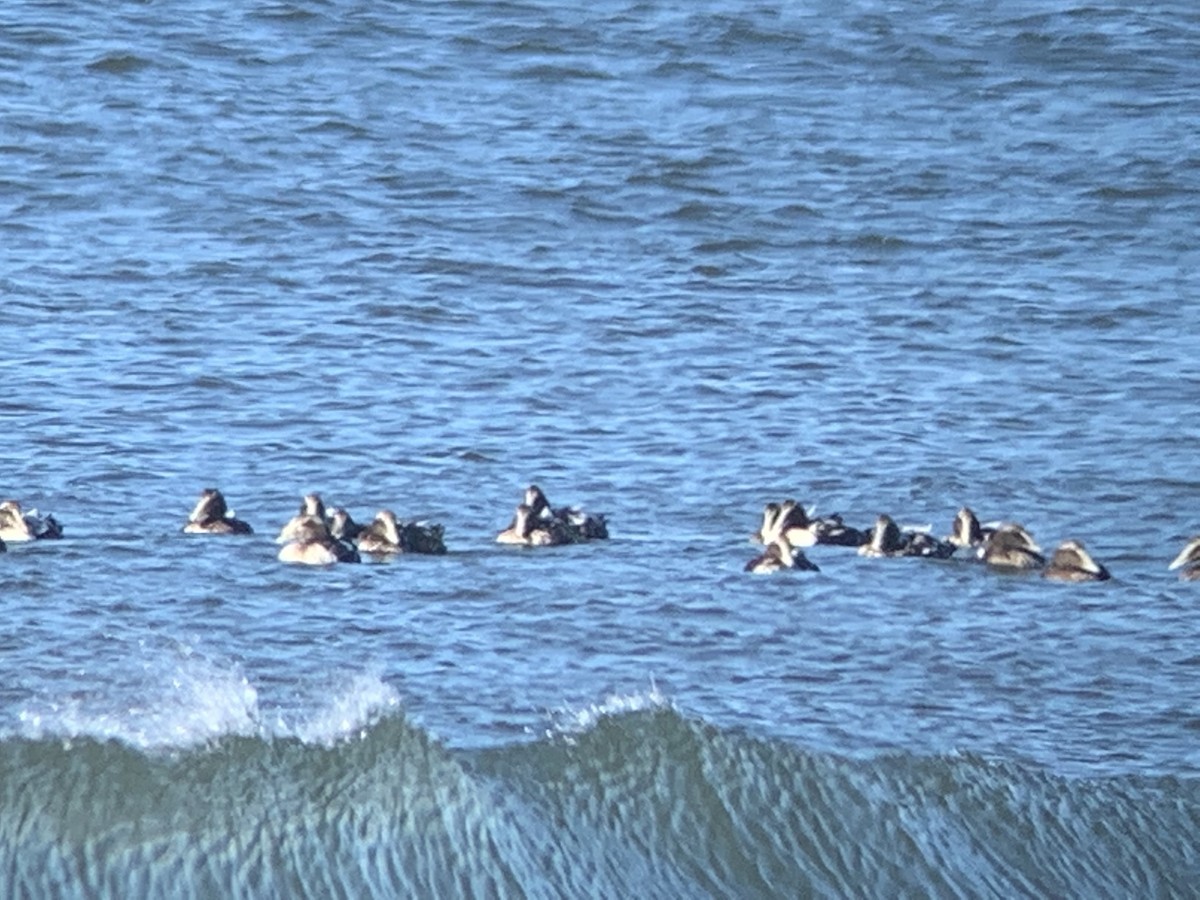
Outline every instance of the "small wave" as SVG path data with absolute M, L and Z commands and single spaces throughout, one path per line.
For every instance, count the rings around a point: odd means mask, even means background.
M 515 72 L 515 77 L 531 79 L 551 83 L 556 83 L 583 79 L 588 80 L 608 80 L 612 78 L 609 73 L 590 67 L 547 64 L 543 63 L 529 66 L 520 69 Z
M 91 71 L 111 74 L 124 75 L 148 67 L 152 64 L 149 60 L 136 55 L 124 53 L 115 53 L 106 55 L 88 64 L 87 68 Z
M 611 694 L 600 702 L 582 707 L 564 706 L 550 712 L 552 723 L 545 733 L 549 737 L 570 738 L 595 728 L 598 723 L 605 718 L 649 710 L 674 708 L 671 701 L 661 693 L 656 685 L 652 683 L 647 691 L 630 694 Z
M 749 238 L 730 238 L 718 240 L 701 242 L 693 248 L 696 254 L 702 256 L 730 253 L 742 253 L 759 250 L 767 246 L 765 241 Z
M 688 201 L 667 214 L 668 218 L 685 221 L 703 221 L 711 218 L 718 212 L 712 205 L 698 201 Z
M 1130 186 L 1118 185 L 1104 185 L 1084 192 L 1085 196 L 1095 199 L 1107 201 L 1133 201 L 1156 200 L 1169 197 L 1180 192 L 1179 188 L 1169 183 Z
M 917 246 L 908 240 L 896 236 L 874 232 L 864 232 L 847 239 L 839 239 L 834 243 L 843 243 L 849 246 L 862 249 L 897 250 Z

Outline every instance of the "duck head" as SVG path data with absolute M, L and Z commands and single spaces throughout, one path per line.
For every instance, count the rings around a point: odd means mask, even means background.
M 299 511 L 299 515 L 304 516 L 311 516 L 319 518 L 323 520 L 326 518 L 326 511 L 322 499 L 318 493 L 314 492 L 304 495 Z
M 526 489 L 524 497 L 524 504 L 530 508 L 532 517 L 539 517 L 548 512 L 552 512 L 550 505 L 546 496 L 540 487 L 535 484 L 530 484 Z
M 372 527 L 382 537 L 391 544 L 398 545 L 402 542 L 397 518 L 392 510 L 382 509 L 376 515 Z
M 1050 564 L 1044 574 L 1048 577 L 1055 577 L 1061 573 L 1069 580 L 1092 580 L 1101 581 L 1110 579 L 1111 575 L 1105 567 L 1093 559 L 1081 542 L 1074 540 L 1067 540 L 1059 544 L 1052 557 Z
M 982 528 L 976 516 L 970 508 L 964 506 L 957 512 L 952 529 L 952 533 L 949 539 L 951 543 L 961 547 L 969 547 L 979 545 L 984 539 Z
M 1189 564 L 1200 562 L 1200 535 L 1189 541 L 1185 546 L 1169 565 L 1167 570 L 1174 570 Z
M 359 534 L 360 526 L 352 518 L 346 509 L 337 507 L 330 512 L 328 525 L 331 535 L 337 540 L 350 540 Z
M 204 488 L 197 502 L 188 518 L 189 523 L 203 524 L 225 518 L 228 513 L 227 505 L 221 491 L 215 488 Z
M 878 518 L 874 526 L 869 544 L 872 550 L 884 554 L 899 551 L 902 547 L 902 536 L 900 528 L 891 517 L 882 513 Z

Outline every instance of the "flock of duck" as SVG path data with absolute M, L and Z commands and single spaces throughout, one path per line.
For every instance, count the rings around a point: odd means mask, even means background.
M 298 513 L 283 525 L 275 541 L 282 545 L 277 557 L 283 562 L 318 565 L 361 561 L 362 553 L 379 558 L 397 554 L 445 554 L 444 525 L 420 521 L 401 521 L 392 510 L 382 509 L 365 525 L 357 523 L 343 507 L 327 508 L 319 494 L 310 492 L 302 500 Z M 510 525 L 496 536 L 497 543 L 535 547 L 565 545 L 609 537 L 605 515 L 587 513 L 576 507 L 553 507 L 539 486 L 529 485 Z M 252 525 L 234 515 L 220 489 L 204 488 L 182 528 L 185 534 L 246 535 L 255 533 Z M 24 510 L 18 500 L 0 502 L 0 552 L 6 549 L 5 541 L 18 542 L 62 537 L 63 529 L 52 515 L 41 515 L 35 510 Z
M 363 553 L 378 557 L 404 553 L 445 554 L 444 528 L 441 524 L 416 521 L 403 522 L 389 509 L 380 510 L 369 524 L 359 526 L 344 508 L 326 509 L 320 495 L 311 492 L 303 498 L 298 514 L 284 524 L 276 540 L 283 545 L 277 557 L 284 562 L 317 565 L 360 561 Z M 529 546 L 551 546 L 609 537 L 603 515 L 588 514 L 575 507 L 553 508 L 538 485 L 529 485 L 509 527 L 497 534 L 496 542 Z M 205 488 L 183 528 L 184 533 L 211 534 L 252 534 L 251 526 L 231 513 L 221 492 L 214 488 Z
M 939 540 L 926 529 L 902 529 L 890 516 L 880 515 L 871 529 L 859 529 L 846 525 L 839 516 L 815 517 L 792 499 L 765 505 L 760 527 L 750 537 L 765 550 L 745 565 L 745 572 L 770 573 L 789 569 L 820 571 L 804 554 L 803 548 L 819 545 L 848 546 L 864 557 L 922 557 L 946 559 L 963 549 L 991 567 L 1013 570 L 1036 570 L 1049 579 L 1073 582 L 1108 580 L 1112 575 L 1076 540 L 1063 540 L 1047 561 L 1028 529 L 1013 521 L 983 525 L 969 507 L 959 509 L 949 536 Z M 315 566 L 360 561 L 363 553 L 378 557 L 409 553 L 445 554 L 444 526 L 422 521 L 403 522 L 390 510 L 382 508 L 368 525 L 357 524 L 343 507 L 327 509 L 318 493 L 305 495 L 298 513 L 283 525 L 276 540 L 282 546 L 277 556 L 281 561 Z M 587 513 L 576 507 L 553 507 L 540 487 L 529 484 L 509 526 L 496 535 L 497 543 L 530 547 L 556 546 L 609 538 L 605 515 Z M 234 515 L 219 489 L 204 489 L 182 528 L 183 533 L 222 535 L 251 534 L 254 528 Z M 0 501 L 0 552 L 11 542 L 61 538 L 64 530 L 53 516 L 25 510 L 17 500 Z M 1180 570 L 1181 580 L 1200 580 L 1200 535 L 1191 538 L 1167 568 Z
M 1063 540 L 1047 560 L 1031 534 L 1021 523 L 1005 522 L 983 525 L 971 509 L 963 506 L 956 515 L 950 535 L 940 540 L 924 529 L 902 529 L 889 515 L 880 515 L 871 529 L 861 530 L 846 525 L 838 515 L 821 518 L 811 517 L 804 507 L 789 499 L 779 503 L 772 502 L 765 505 L 761 526 L 750 538 L 764 545 L 764 552 L 746 564 L 746 572 L 768 573 L 789 569 L 818 571 L 818 567 L 804 555 L 802 548 L 822 544 L 856 547 L 858 555 L 869 557 L 923 557 L 945 560 L 963 548 L 987 565 L 1000 569 L 1040 571 L 1044 578 L 1070 582 L 1103 581 L 1112 577 L 1106 567 L 1096 561 L 1078 540 Z M 1200 580 L 1200 535 L 1190 540 L 1167 568 L 1181 570 L 1181 580 Z

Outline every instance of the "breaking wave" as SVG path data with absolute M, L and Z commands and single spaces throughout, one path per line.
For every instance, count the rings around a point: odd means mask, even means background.
M 1195 782 L 1174 777 L 1067 780 L 1023 763 L 962 755 L 923 757 L 900 753 L 860 761 L 732 733 L 682 715 L 653 690 L 643 697 L 616 698 L 570 717 L 536 741 L 476 750 L 449 749 L 407 718 L 386 690 L 362 684 L 289 736 L 235 733 L 186 749 L 150 750 L 108 737 L 11 736 L 0 743 L 0 893 L 6 896 L 154 897 L 639 896 L 1167 896 L 1188 894 L 1200 876 L 1200 793 Z

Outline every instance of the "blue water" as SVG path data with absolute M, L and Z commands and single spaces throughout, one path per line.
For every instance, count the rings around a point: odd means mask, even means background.
M 0 23 L 0 491 L 63 522 L 63 541 L 10 546 L 0 560 L 6 627 L 0 641 L 0 884 L 7 895 L 397 895 L 670 896 L 1187 895 L 1199 876 L 1197 590 L 1165 567 L 1200 524 L 1196 506 L 1200 333 L 1200 15 L 1187 4 L 962 8 L 955 4 L 512 3 L 309 3 L 8 4 Z M 945 534 L 958 507 L 1027 524 L 1044 548 L 1076 537 L 1115 575 L 1110 583 L 1071 586 L 991 572 L 968 560 L 869 560 L 837 546 L 812 549 L 820 573 L 744 574 L 764 503 L 790 497 L 864 527 L 880 513 Z M 315 570 L 278 563 L 273 537 L 310 490 L 368 520 L 379 507 L 444 524 L 449 554 Z M 527 552 L 493 543 L 532 481 L 554 501 L 608 514 L 610 541 Z M 200 489 L 217 485 L 256 534 L 223 540 L 179 533 Z M 446 835 L 397 812 L 430 794 Z M 282 820 L 236 786 L 259 775 Z M 182 770 L 182 784 L 217 784 L 184 802 L 165 789 Z M 133 800 L 93 788 L 74 801 L 68 785 L 128 784 Z M 226 848 L 229 816 L 259 836 Z M 490 799 L 459 805 L 462 783 Z

